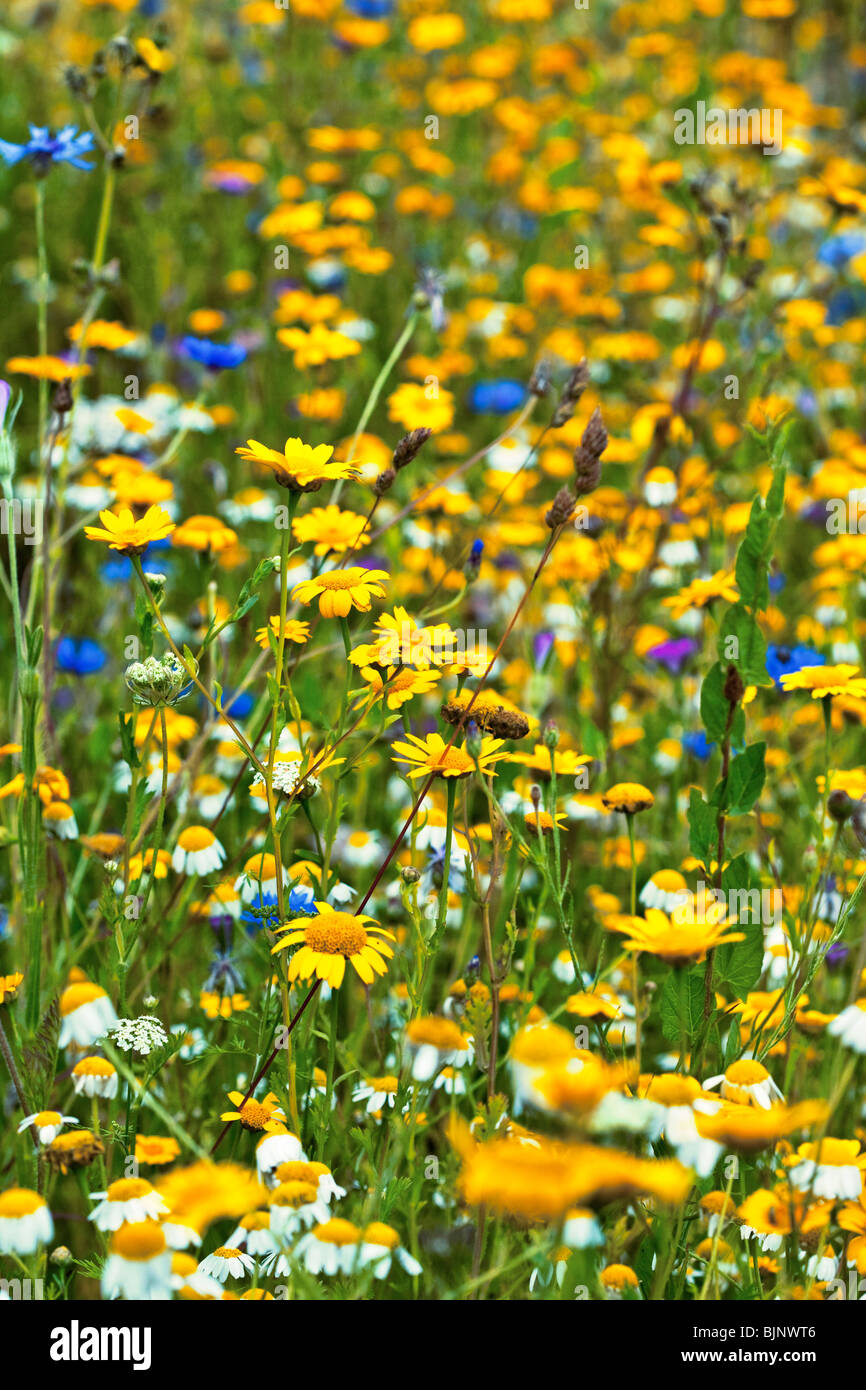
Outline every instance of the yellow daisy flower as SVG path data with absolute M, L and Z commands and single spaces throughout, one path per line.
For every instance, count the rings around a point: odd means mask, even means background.
M 296 438 L 290 438 L 286 442 L 283 454 L 271 449 L 255 440 L 249 439 L 246 447 L 238 447 L 235 452 L 246 460 L 258 463 L 270 468 L 279 484 L 298 492 L 318 490 L 324 482 L 350 480 L 356 476 L 356 469 L 350 464 L 336 460 L 330 461 L 334 451 L 333 446 L 325 445 L 311 446 Z
M 358 547 L 367 528 L 366 518 L 354 512 L 341 510 L 337 505 L 332 504 L 325 507 L 314 508 L 307 514 L 294 520 L 293 529 L 296 539 L 302 543 L 314 542 L 314 553 L 322 557 L 330 551 L 340 553 Z
M 175 530 L 175 524 L 163 509 L 154 505 L 137 521 L 129 508 L 122 508 L 118 514 L 107 510 L 99 513 L 103 527 L 84 527 L 88 539 L 107 542 L 110 549 L 129 554 L 141 554 L 151 542 L 164 539 Z
M 385 597 L 383 582 L 391 578 L 386 571 L 356 567 L 349 567 L 342 570 L 333 570 L 297 584 L 292 591 L 291 599 L 308 605 L 315 598 L 319 598 L 319 611 L 323 617 L 346 617 L 353 608 L 366 612 L 370 610 L 373 597 Z
M 310 636 L 310 628 L 307 622 L 294 619 L 286 619 L 283 628 L 284 641 L 300 644 L 307 642 Z M 266 651 L 269 646 L 269 632 L 278 642 L 280 633 L 280 622 L 279 615 L 272 615 L 269 620 L 269 626 L 258 629 L 255 636 L 257 644 Z
M 336 989 L 342 984 L 347 959 L 365 984 L 372 984 L 376 974 L 385 975 L 387 967 L 383 957 L 390 958 L 394 952 L 386 941 L 395 939 L 392 933 L 376 925 L 367 928 L 366 923 L 376 923 L 372 917 L 335 910 L 328 903 L 316 902 L 317 916 L 309 919 L 302 928 L 294 923 L 278 931 L 287 933 L 272 949 L 272 954 L 300 943 L 302 948 L 293 955 L 288 968 L 289 981 L 316 977 Z
M 476 762 L 465 749 L 454 744 L 448 746 L 439 734 L 431 733 L 425 739 L 409 734 L 406 742 L 398 741 L 393 746 L 396 761 L 408 764 L 412 770 L 407 773 L 410 780 L 431 775 L 447 778 L 465 778 L 475 771 Z M 477 761 L 482 774 L 495 776 L 492 765 L 507 755 L 502 751 L 504 740 L 484 737 Z
M 780 676 L 780 683 L 785 691 L 804 690 L 811 692 L 812 698 L 816 699 L 843 694 L 861 697 L 866 696 L 866 679 L 858 675 L 859 667 L 847 664 L 806 666 L 797 671 L 784 673 Z
M 360 700 L 369 699 L 374 703 L 385 697 L 388 709 L 396 710 L 416 695 L 429 693 L 441 678 L 441 673 L 434 669 L 417 671 L 410 667 L 399 668 L 392 666 L 387 667 L 383 674 L 381 670 L 372 666 L 362 668 L 361 674 L 369 689 L 369 696 L 361 691 Z
M 220 1114 L 220 1119 L 226 1123 L 239 1121 L 242 1127 L 251 1131 L 271 1133 L 279 1131 L 285 1124 L 285 1114 L 276 1095 L 270 1092 L 260 1101 L 253 1098 L 245 1099 L 244 1094 L 238 1091 L 233 1091 L 226 1094 L 237 1109 Z

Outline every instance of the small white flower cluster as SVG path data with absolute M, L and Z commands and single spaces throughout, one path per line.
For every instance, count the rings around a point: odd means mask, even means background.
M 117 1047 L 124 1052 L 133 1051 L 144 1056 L 164 1046 L 168 1040 L 167 1034 L 159 1021 L 150 1016 L 142 1016 L 135 1019 L 121 1019 L 109 1029 L 106 1036 L 110 1036 Z
M 276 761 L 273 770 L 273 785 L 276 790 L 290 796 L 294 794 L 300 779 L 300 762 L 292 760 Z M 320 782 L 316 777 L 308 775 L 304 780 L 301 799 L 307 800 L 320 789 Z M 252 786 L 264 785 L 264 779 L 260 773 L 256 773 L 252 781 Z

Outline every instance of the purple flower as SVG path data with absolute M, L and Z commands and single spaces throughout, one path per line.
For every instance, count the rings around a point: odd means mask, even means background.
M 555 642 L 555 635 L 547 630 L 537 633 L 533 641 L 533 654 L 536 670 L 542 669 Z
M 698 650 L 699 645 L 693 638 L 687 637 L 668 640 L 653 647 L 647 652 L 648 657 L 664 666 L 673 674 L 679 674 L 687 660 Z
M 11 395 L 11 388 L 8 382 L 0 378 L 0 431 L 2 431 L 6 413 Z
M 826 964 L 831 968 L 835 968 L 843 964 L 850 953 L 849 948 L 841 943 L 837 942 L 830 946 L 825 957 Z

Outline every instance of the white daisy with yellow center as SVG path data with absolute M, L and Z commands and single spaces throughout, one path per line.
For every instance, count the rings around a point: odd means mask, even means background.
M 78 838 L 79 832 L 74 812 L 67 803 L 60 801 L 53 801 L 43 807 L 42 818 L 45 829 L 60 839 L 69 840 Z
M 271 1213 L 266 1210 L 257 1210 L 246 1215 L 228 1238 L 227 1245 L 231 1248 L 241 1248 L 254 1257 L 263 1257 L 271 1255 L 278 1249 L 276 1240 L 271 1230 Z
M 392 1264 L 396 1262 L 410 1277 L 418 1277 L 422 1272 L 422 1266 L 405 1248 L 400 1245 L 398 1232 L 384 1223 L 376 1222 L 366 1227 L 363 1232 L 359 1255 L 360 1266 L 371 1268 L 375 1279 L 385 1279 L 391 1272 Z
M 339 1200 L 346 1195 L 346 1190 L 337 1183 L 330 1169 L 325 1165 L 316 1161 L 296 1160 L 280 1165 L 274 1175 L 276 1185 L 291 1181 L 310 1182 L 317 1186 L 317 1194 L 320 1200 L 327 1203 L 335 1199 Z
M 661 910 L 669 915 L 683 903 L 683 898 L 688 892 L 685 877 L 677 871 L 664 869 L 658 871 L 644 884 L 639 896 L 640 901 L 645 907 Z
M 72 1069 L 72 1081 L 76 1094 L 91 1097 L 114 1098 L 118 1090 L 118 1075 L 114 1066 L 107 1059 L 96 1056 L 82 1058 Z
M 352 1098 L 354 1104 L 365 1104 L 367 1114 L 376 1114 L 387 1108 L 393 1108 L 396 1102 L 399 1081 L 396 1075 L 367 1078 L 367 1081 L 355 1088 Z
M 594 1212 L 588 1208 L 573 1208 L 567 1212 L 562 1233 L 563 1243 L 571 1249 L 581 1249 L 605 1245 L 605 1238 Z
M 294 1249 L 294 1259 L 302 1261 L 309 1273 L 316 1275 L 323 1274 L 331 1276 L 342 1273 L 349 1274 L 355 1269 L 360 1254 L 361 1230 L 351 1222 L 338 1218 L 332 1218 L 316 1227 L 298 1241 Z
M 17 1131 L 20 1134 L 30 1127 L 34 1129 L 41 1144 L 50 1144 L 67 1124 L 79 1125 L 78 1117 L 72 1116 L 66 1116 L 57 1111 L 45 1110 L 27 1116 L 19 1123 Z
M 767 1069 L 759 1062 L 749 1058 L 739 1060 L 727 1068 L 724 1074 L 712 1077 L 703 1083 L 704 1089 L 712 1089 L 719 1086 L 724 1099 L 740 1104 L 752 1104 L 763 1109 L 770 1109 L 772 1105 L 784 1099 L 781 1091 Z
M 300 1139 L 286 1128 L 282 1128 L 277 1131 L 265 1135 L 256 1145 L 256 1164 L 260 1178 L 266 1183 L 270 1182 L 273 1174 L 282 1164 L 294 1161 L 307 1161 Z
M 197 825 L 186 828 L 179 836 L 172 857 L 172 866 L 176 872 L 189 876 L 199 876 L 217 872 L 224 862 L 226 855 L 224 847 L 211 830 L 204 826 Z
M 261 895 L 277 893 L 277 871 L 275 858 L 272 854 L 258 853 L 247 860 L 241 872 L 232 885 L 244 903 L 254 903 Z M 284 867 L 282 873 L 284 887 L 289 881 L 288 875 Z
M 111 1237 L 108 1256 L 103 1269 L 101 1290 L 104 1297 L 110 1299 L 121 1297 L 134 1301 L 168 1301 L 172 1295 L 172 1254 L 167 1244 L 164 1232 L 156 1221 L 148 1220 L 141 1222 L 123 1224 Z
M 60 1001 L 61 1024 L 58 1046 L 62 1048 L 73 1044 L 80 1048 L 89 1048 L 119 1021 L 115 1011 L 105 991 L 97 985 L 87 981 L 73 983 L 61 994 Z
M 861 1154 L 859 1140 L 824 1139 L 804 1144 L 797 1149 L 797 1161 L 790 1169 L 790 1181 L 795 1188 L 819 1199 L 858 1199 L 863 1191 L 863 1171 L 866 1166 L 866 1154 Z
M 91 1199 L 98 1202 L 88 1218 L 102 1231 L 116 1231 L 127 1222 L 133 1224 L 157 1219 L 168 1214 L 169 1208 L 162 1197 L 147 1180 L 140 1178 L 123 1178 L 112 1183 L 105 1192 L 91 1192 Z
M 24 1255 L 35 1253 L 39 1246 L 53 1240 L 54 1228 L 51 1213 L 43 1197 L 33 1190 L 24 1188 L 11 1188 L 0 1194 L 0 1253 Z
M 215 1279 L 223 1285 L 229 1277 L 237 1279 L 245 1278 L 248 1273 L 255 1271 L 256 1261 L 252 1256 L 235 1247 L 226 1246 L 218 1248 L 198 1263 L 197 1272 Z
M 318 1183 L 309 1179 L 303 1180 L 290 1180 L 282 1182 L 270 1193 L 270 1222 L 272 1231 L 277 1240 L 284 1243 L 293 1239 L 299 1231 L 327 1222 L 331 1216 L 328 1206 L 319 1196 Z

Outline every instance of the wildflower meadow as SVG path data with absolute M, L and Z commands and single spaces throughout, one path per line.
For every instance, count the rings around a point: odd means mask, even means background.
M 82 1319 L 147 1324 L 126 1302 L 321 1301 L 561 1302 L 579 1336 L 586 1302 L 617 1308 L 616 1346 L 641 1304 L 680 1304 L 694 1334 L 761 1309 L 787 1328 L 816 1304 L 866 1299 L 866 461 L 866 37 L 857 0 L 4 0 L 0 20 L 0 1302 L 51 1306 L 53 1360 L 89 1359 Z

